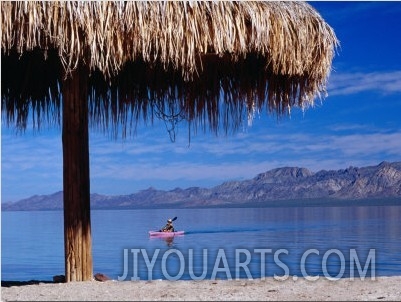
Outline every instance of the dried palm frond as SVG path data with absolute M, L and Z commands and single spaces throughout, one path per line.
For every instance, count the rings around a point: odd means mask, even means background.
M 338 42 L 333 30 L 310 5 L 304 2 L 202 1 L 150 1 L 37 1 L 11 2 L 1 1 L 2 94 L 2 108 L 10 122 L 15 120 L 18 126 L 24 126 L 30 108 L 40 122 L 41 114 L 52 112 L 59 117 L 60 88 L 65 77 L 80 64 L 88 65 L 89 72 L 91 121 L 105 127 L 130 124 L 141 117 L 145 118 L 163 103 L 175 102 L 180 105 L 187 119 L 203 127 L 208 123 L 215 131 L 221 122 L 225 128 L 237 125 L 247 111 L 267 105 L 268 109 L 280 115 L 285 113 L 293 106 L 308 107 L 325 90 L 335 50 Z

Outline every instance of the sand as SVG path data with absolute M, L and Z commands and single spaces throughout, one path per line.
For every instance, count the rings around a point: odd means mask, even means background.
M 103 282 L 96 281 L 61 283 L 43 283 L 1 287 L 1 301 L 55 301 L 59 300 L 70 301 L 132 301 L 149 300 L 170 301 L 186 300 L 221 301 L 248 300 L 259 301 L 278 300 L 309 301 L 316 300 L 323 301 L 338 300 L 380 301 L 384 300 L 401 301 L 401 276 L 395 277 L 377 277 L 373 280 L 369 278 L 362 279 L 341 279 L 333 281 L 325 278 L 321 278 L 315 281 L 309 281 L 303 278 L 280 280 L 272 278 L 249 280 L 224 280 L 178 281 L 161 280 L 149 281 L 116 281 L 112 280 Z

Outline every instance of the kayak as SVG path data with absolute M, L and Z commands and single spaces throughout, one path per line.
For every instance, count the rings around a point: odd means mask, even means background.
M 149 231 L 149 236 L 154 237 L 171 237 L 179 235 L 184 235 L 184 231 L 167 232 L 155 231 Z

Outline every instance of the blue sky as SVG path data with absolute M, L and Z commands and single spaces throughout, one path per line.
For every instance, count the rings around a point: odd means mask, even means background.
M 341 45 L 333 62 L 333 70 L 329 79 L 328 96 L 321 102 L 317 100 L 315 106 L 306 110 L 293 109 L 290 117 L 278 118 L 262 112 L 256 116 L 251 126 L 229 136 L 198 133 L 192 136 L 189 145 L 186 125 L 179 126 L 176 142 L 172 143 L 163 123 L 159 122 L 152 126 L 140 127 L 135 135 L 126 139 L 116 141 L 99 131 L 90 130 L 90 157 L 91 193 L 114 195 L 129 194 L 151 187 L 167 190 L 177 187 L 186 188 L 191 186 L 212 187 L 225 181 L 249 179 L 260 173 L 277 167 L 292 166 L 305 167 L 314 172 L 321 170 L 335 170 L 353 166 L 377 165 L 382 161 L 401 161 L 401 2 L 310 2 L 334 29 Z M 62 149 L 60 128 L 44 126 L 39 133 L 28 129 L 22 136 L 2 124 L 1 135 L 1 202 L 15 201 L 35 195 L 49 194 L 62 190 Z

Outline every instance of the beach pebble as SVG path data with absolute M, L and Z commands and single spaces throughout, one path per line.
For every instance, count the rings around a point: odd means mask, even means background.
M 111 280 L 111 278 L 110 278 L 104 274 L 100 273 L 96 273 L 94 276 L 94 277 L 96 281 L 100 281 L 102 282 Z

